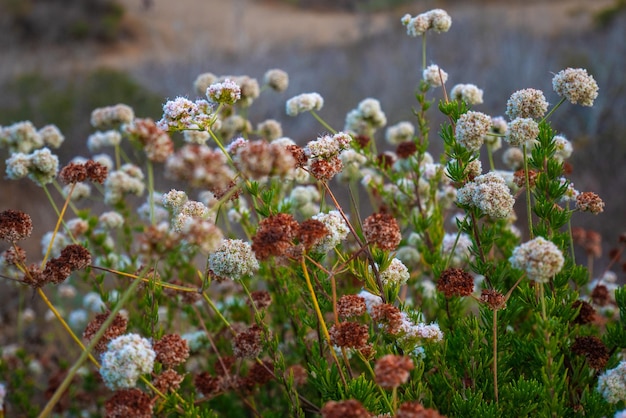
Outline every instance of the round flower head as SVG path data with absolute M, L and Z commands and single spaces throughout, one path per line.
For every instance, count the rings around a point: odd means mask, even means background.
M 529 88 L 514 92 L 508 100 L 506 114 L 512 120 L 518 118 L 522 118 L 541 119 L 545 114 L 548 107 L 548 103 L 546 100 L 542 91 L 535 89 Z
M 423 78 L 430 86 L 435 87 L 442 86 L 446 82 L 448 78 L 448 74 L 436 65 L 434 64 L 429 66 L 423 70 Z
M 267 119 L 257 125 L 257 130 L 262 137 L 269 141 L 273 141 L 279 138 L 283 137 L 283 132 L 281 124 L 277 120 L 273 119 Z
M 264 81 L 269 87 L 278 92 L 285 91 L 288 87 L 289 82 L 289 78 L 288 73 L 280 69 L 269 69 L 264 75 Z
M 599 377 L 597 389 L 599 391 L 608 403 L 616 403 L 626 401 L 626 362 L 621 361 L 618 366 L 613 369 L 608 370 Z
M 429 28 L 430 24 L 430 20 L 427 14 L 423 13 L 412 18 L 409 14 L 404 15 L 401 20 L 402 24 L 407 27 L 407 33 L 409 36 L 416 37 L 423 35 Z
M 429 27 L 433 29 L 434 31 L 439 33 L 448 31 L 451 25 L 451 18 L 448 13 L 444 10 L 440 9 L 434 9 L 426 13 L 429 19 Z
M 259 264 L 255 257 L 250 244 L 241 240 L 225 239 L 217 250 L 209 255 L 208 261 L 210 269 L 218 276 L 231 279 L 236 280 L 253 272 L 259 268 Z
M 115 130 L 109 130 L 104 132 L 98 131 L 90 135 L 87 140 L 87 146 L 90 152 L 95 152 L 99 151 L 102 147 L 113 147 L 119 145 L 121 141 L 122 137 L 119 131 Z
M 513 211 L 514 200 L 506 183 L 502 176 L 494 172 L 490 172 L 476 177 L 474 181 L 468 183 L 458 191 L 457 196 L 459 203 L 473 206 L 478 208 L 484 213 L 495 219 L 502 219 L 508 217 Z
M 200 95 L 205 95 L 207 91 L 208 87 L 216 82 L 218 77 L 214 73 L 206 72 L 208 73 L 203 73 L 197 76 L 196 80 L 194 82 L 194 90 Z
M 37 132 L 41 137 L 45 145 L 54 148 L 59 148 L 65 139 L 63 135 L 57 126 L 53 125 L 46 125 Z
M 584 106 L 592 106 L 594 101 L 598 94 L 598 86 L 594 78 L 583 69 L 566 68 L 555 75 L 552 81 L 553 88 L 555 92 L 569 101 L 574 104 L 578 103 Z
M 512 267 L 525 271 L 529 279 L 541 283 L 546 283 L 563 268 L 564 258 L 560 249 L 553 243 L 540 236 L 515 248 L 512 255 L 509 259 Z
M 0 127 L 0 147 L 7 146 L 10 152 L 14 153 L 16 152 L 29 153 L 44 146 L 44 142 L 43 138 L 30 121 L 21 121 L 4 128 Z
M 57 156 L 51 153 L 51 151 L 47 148 L 41 148 L 43 149 L 36 150 L 29 156 L 31 163 L 28 177 L 37 184 L 41 186 L 52 182 L 58 173 L 58 169 L 59 161 Z
M 502 159 L 503 163 L 511 170 L 516 171 L 523 167 L 523 151 L 519 148 L 515 147 L 511 147 L 506 150 L 503 154 Z
M 474 105 L 483 103 L 483 90 L 472 84 L 456 84 L 452 89 L 450 93 L 451 97 L 456 100 L 462 100 L 470 105 Z
M 570 157 L 573 151 L 573 147 L 570 141 L 565 138 L 564 136 L 560 135 L 556 135 L 553 140 L 556 148 L 554 157 L 558 160 L 562 161 Z
M 16 180 L 23 178 L 28 175 L 32 164 L 29 155 L 19 152 L 11 154 L 10 158 L 5 161 L 6 167 L 6 172 L 7 178 Z
M 216 103 L 233 104 L 238 101 L 241 97 L 241 89 L 239 85 L 233 81 L 229 79 L 225 79 L 222 83 L 216 83 L 209 86 L 206 91 L 206 95 L 209 101 Z
M 457 141 L 466 148 L 470 150 L 475 151 L 479 149 L 483 143 L 485 135 L 488 133 L 491 126 L 491 117 L 481 112 L 469 111 L 458 119 L 455 131 Z
M 124 389 L 135 387 L 137 381 L 141 375 L 152 372 L 154 362 L 156 355 L 149 341 L 136 334 L 126 334 L 113 339 L 108 345 L 107 350 L 102 356 L 102 364 L 100 372 L 106 386 L 112 390 Z
M 96 128 L 98 128 L 127 123 L 131 123 L 134 118 L 134 112 L 132 108 L 123 104 L 116 104 L 118 105 L 104 107 L 93 110 L 91 117 L 91 124 Z
M 406 283 L 410 277 L 410 274 L 407 268 L 398 258 L 393 258 L 389 266 L 384 271 L 380 272 L 380 278 L 383 285 L 388 286 L 400 286 Z
M 348 226 L 339 212 L 335 210 L 326 213 L 321 213 L 312 217 L 314 219 L 323 223 L 329 233 L 310 249 L 312 252 L 317 253 L 324 254 L 331 250 L 344 239 L 345 239 L 349 232 Z
M 386 131 L 385 137 L 388 143 L 393 145 L 397 145 L 404 142 L 411 141 L 415 132 L 415 129 L 412 123 L 405 121 L 403 121 L 388 127 Z
M 504 139 L 511 145 L 517 147 L 521 147 L 525 145 L 528 147 L 532 146 L 535 142 L 539 134 L 539 127 L 536 121 L 530 118 L 517 118 L 509 124 L 509 129 Z
M 304 93 L 289 99 L 286 103 L 286 111 L 287 115 L 291 116 L 295 116 L 300 113 L 314 110 L 316 111 L 320 110 L 323 106 L 324 102 L 322 96 L 317 93 Z

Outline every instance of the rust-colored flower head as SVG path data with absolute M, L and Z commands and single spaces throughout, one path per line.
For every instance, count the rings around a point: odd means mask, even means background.
M 76 244 L 72 244 L 65 247 L 61 252 L 60 257 L 63 261 L 67 263 L 72 271 L 79 270 L 83 269 L 87 267 L 91 264 L 91 255 L 89 251 L 81 245 Z
M 343 168 L 342 162 L 339 157 L 335 155 L 327 159 L 316 159 L 310 162 L 309 167 L 310 174 L 318 180 L 323 181 L 328 181 L 332 179 L 336 174 L 340 173 Z
M 158 375 L 153 381 L 153 385 L 162 393 L 166 393 L 170 391 L 174 392 L 177 391 L 181 384 L 184 379 L 184 375 L 181 375 L 172 369 L 167 369 Z
M 303 148 L 302 148 L 297 145 L 287 145 L 286 148 L 291 154 L 295 162 L 295 168 L 302 168 L 307 166 L 308 158 Z
M 376 383 L 384 389 L 391 389 L 396 388 L 405 383 L 406 383 L 410 376 L 410 371 L 414 369 L 414 364 L 410 357 L 398 355 L 388 354 L 379 359 L 376 363 L 374 370 Z
M 396 155 L 401 159 L 406 159 L 413 155 L 417 152 L 417 148 L 416 144 L 412 141 L 404 141 L 397 145 L 396 151 Z
M 252 390 L 256 386 L 263 386 L 274 378 L 274 365 L 269 361 L 265 360 L 261 363 L 255 362 L 248 372 L 247 376 L 239 380 L 238 385 L 241 389 L 248 390 Z
M 372 416 L 359 401 L 352 399 L 347 400 L 337 401 L 328 401 L 322 408 L 320 412 L 323 418 L 368 418 Z
M 255 291 L 251 292 L 251 296 L 252 302 L 248 299 L 247 303 L 250 307 L 253 302 L 257 310 L 261 310 L 266 308 L 270 306 L 272 301 L 271 295 L 268 291 L 262 290 L 258 290 L 260 291 Z
M 185 362 L 189 356 L 189 347 L 186 340 L 182 338 L 177 334 L 167 334 L 153 344 L 153 348 L 156 353 L 156 360 L 168 368 L 174 367 Z
M 448 268 L 442 272 L 437 283 L 437 289 L 443 293 L 448 298 L 455 296 L 468 296 L 473 292 L 474 286 L 474 280 L 470 273 L 467 272 L 460 268 Z
M 393 216 L 389 214 L 380 212 L 381 213 L 375 213 L 366 218 L 363 223 L 363 232 L 368 243 L 372 243 L 376 245 L 381 249 L 391 251 L 395 250 L 401 241 L 401 236 L 399 224 Z
M 26 251 L 18 246 L 14 245 L 13 247 L 9 248 L 4 252 L 3 251 L 2 257 L 7 265 L 24 265 L 26 261 Z
M 215 361 L 213 368 L 217 376 L 228 376 L 231 372 L 232 366 L 236 363 L 237 359 L 233 356 L 222 356 Z
M 506 308 L 506 300 L 504 295 L 499 292 L 495 290 L 489 289 L 483 289 L 481 292 L 480 301 L 488 306 L 491 310 L 498 310 Z
M 211 397 L 219 393 L 223 390 L 223 378 L 210 375 L 211 374 L 205 371 L 195 376 L 194 381 L 194 385 L 197 391 L 201 393 L 206 397 Z
M 580 325 L 592 323 L 594 321 L 596 312 L 592 305 L 585 301 L 580 300 L 576 300 L 572 306 L 575 309 L 580 309 L 578 315 L 574 318 L 573 322 Z
M 8 209 L 0 213 L 0 239 L 12 243 L 22 240 L 30 236 L 32 232 L 33 226 L 31 217 L 27 214 L 21 211 Z
M 596 370 L 604 369 L 610 357 L 608 350 L 604 343 L 598 337 L 592 336 L 578 336 L 571 347 L 571 351 L 575 354 L 580 355 L 584 355 L 590 367 Z
M 525 187 L 526 181 L 525 177 L 526 175 L 524 169 L 520 169 L 515 172 L 513 179 L 514 183 L 519 187 Z M 529 170 L 528 174 L 529 180 L 529 185 L 532 189 L 535 185 L 537 176 L 537 172 L 533 170 Z
M 233 340 L 233 353 L 236 358 L 253 358 L 258 356 L 262 349 L 262 331 L 261 327 L 255 324 L 246 330 L 237 334 Z
M 68 278 L 72 272 L 72 270 L 69 264 L 66 260 L 61 257 L 58 257 L 47 261 L 45 268 L 43 272 L 44 279 L 46 283 L 60 284 Z
M 133 389 L 117 390 L 114 394 L 105 404 L 106 416 L 108 418 L 126 418 L 130 417 L 139 418 L 148 418 L 152 417 L 153 404 L 150 396 L 138 389 L 134 388 Z
M 34 263 L 28 266 L 24 274 L 22 281 L 32 287 L 36 289 L 41 287 L 47 283 L 46 278 L 43 273 L 39 265 Z
M 581 211 L 586 212 L 590 212 L 593 214 L 598 214 L 604 211 L 604 203 L 600 197 L 596 193 L 592 192 L 582 192 L 577 195 L 576 200 L 576 208 Z
M 435 410 L 430 408 L 426 408 L 418 402 L 405 402 L 397 409 L 396 413 L 395 418 L 445 418 L 445 416 L 439 414 L 439 412 Z
M 395 163 L 396 159 L 395 155 L 392 155 L 394 154 L 387 152 L 385 152 L 378 155 L 376 160 L 378 165 L 383 169 L 388 169 Z
M 370 315 L 373 321 L 383 325 L 384 332 L 393 335 L 398 333 L 403 321 L 402 313 L 398 308 L 390 304 L 381 304 L 372 306 Z
M 59 177 L 60 181 L 66 184 L 72 184 L 85 181 L 87 178 L 87 170 L 84 164 L 74 163 L 72 162 L 67 165 L 63 167 L 59 173 Z
M 287 367 L 285 374 L 285 379 L 288 379 L 290 375 L 293 375 L 293 381 L 296 386 L 302 386 L 306 384 L 308 377 L 308 373 L 306 369 L 302 366 L 298 364 Z
M 127 319 L 118 313 L 112 322 L 109 326 L 100 340 L 95 344 L 94 351 L 97 353 L 103 353 L 106 349 L 109 342 L 119 336 L 124 334 L 126 332 L 127 324 Z M 92 339 L 101 327 L 110 314 L 110 312 L 107 312 L 96 315 L 94 319 L 88 323 L 83 334 L 83 338 L 88 341 Z
M 104 165 L 102 163 L 91 160 L 89 160 L 84 164 L 87 171 L 87 177 L 93 182 L 101 184 L 105 184 L 104 183 L 108 175 L 108 168 Z
M 307 219 L 300 224 L 297 234 L 297 239 L 307 250 L 320 242 L 324 238 L 328 235 L 329 232 L 324 223 L 318 220 L 314 219 Z
M 366 305 L 365 300 L 363 297 L 356 295 L 343 295 L 337 302 L 337 313 L 340 318 L 345 318 L 356 317 L 362 315 L 366 312 Z
M 357 349 L 366 345 L 369 338 L 368 326 L 354 322 L 343 322 L 338 324 L 333 325 L 329 330 L 331 344 L 339 347 L 350 348 L 355 348 Z
M 287 249 L 293 245 L 292 241 L 295 237 L 299 228 L 298 222 L 294 219 L 292 215 L 284 213 L 279 213 L 262 220 L 259 224 L 256 234 L 252 239 L 253 243 L 252 248 L 258 260 L 264 260 L 272 256 L 280 256 L 284 255 Z
M 611 303 L 611 296 L 608 288 L 604 285 L 599 284 L 592 290 L 591 297 L 594 303 L 599 306 L 606 306 Z

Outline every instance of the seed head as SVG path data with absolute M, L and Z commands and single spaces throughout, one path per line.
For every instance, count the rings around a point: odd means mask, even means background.
M 117 390 L 114 394 L 105 404 L 106 416 L 108 418 L 125 418 L 129 417 L 140 418 L 149 418 L 153 416 L 153 406 L 152 399 L 146 394 L 138 389 L 134 389 Z
M 610 357 L 609 352 L 605 344 L 598 337 L 592 336 L 578 336 L 570 348 L 574 354 L 580 355 L 584 355 L 590 367 L 596 370 L 604 369 Z
M 184 363 L 189 356 L 189 347 L 186 340 L 182 338 L 177 334 L 167 334 L 153 344 L 153 348 L 156 354 L 156 360 L 162 364 L 167 368 L 178 366 L 180 364 Z
M 576 200 L 576 208 L 583 212 L 590 212 L 596 215 L 604 211 L 604 203 L 600 197 L 596 193 L 592 192 L 582 192 L 577 195 Z
M 323 418 L 370 418 L 371 415 L 359 401 L 352 399 L 347 400 L 337 401 L 330 400 L 322 408 L 320 412 Z
M 500 292 L 490 289 L 483 289 L 481 292 L 480 301 L 488 306 L 491 310 L 498 310 L 506 308 L 506 300 L 504 296 Z
M 337 310 L 339 318 L 345 318 L 356 317 L 362 315 L 366 312 L 366 305 L 365 300 L 363 297 L 356 295 L 342 295 L 337 302 Z
M 374 370 L 376 383 L 385 389 L 393 389 L 398 387 L 407 381 L 410 376 L 410 371 L 414 369 L 414 363 L 409 357 L 397 355 L 389 354 L 379 359 L 376 363 Z
M 366 346 L 369 338 L 369 334 L 367 325 L 361 324 L 354 322 L 342 322 L 332 326 L 329 330 L 331 344 L 340 347 L 351 348 L 355 348 L 357 349 Z
M 262 328 L 255 324 L 246 330 L 237 334 L 234 338 L 233 343 L 233 353 L 236 358 L 253 358 L 258 356 L 262 349 Z
M 459 268 L 448 268 L 442 272 L 437 283 L 437 289 L 442 292 L 448 298 L 455 296 L 468 296 L 473 292 L 474 284 L 474 279 L 469 273 Z
M 399 225 L 395 218 L 391 215 L 386 213 L 381 212 L 379 213 L 375 213 L 366 218 L 363 223 L 363 232 L 368 243 L 371 243 L 378 246 L 382 250 L 392 251 L 396 249 L 401 240 L 401 234 Z
M 8 209 L 0 213 L 0 239 L 12 243 L 22 240 L 30 236 L 32 232 L 33 226 L 31 217 L 27 214 L 21 211 Z

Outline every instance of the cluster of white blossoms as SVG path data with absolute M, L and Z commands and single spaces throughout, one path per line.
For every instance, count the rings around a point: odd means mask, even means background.
M 38 130 L 35 127 L 30 121 L 21 121 L 5 127 L 0 127 L 0 148 L 5 147 L 12 153 L 16 152 L 29 153 L 44 146 L 55 148 L 59 148 L 65 139 L 59 129 L 54 125 L 47 125 Z
M 308 143 L 304 149 L 305 154 L 310 158 L 316 158 L 327 159 L 339 155 L 343 151 L 349 148 L 352 139 L 350 135 L 344 132 L 340 132 L 333 135 L 324 135 Z
M 173 230 L 177 232 L 182 232 L 190 227 L 191 223 L 208 218 L 210 211 L 203 203 L 196 201 L 188 200 L 179 208 L 174 213 L 172 225 Z
M 125 195 L 132 194 L 138 196 L 142 195 L 145 189 L 144 178 L 143 173 L 139 167 L 133 164 L 125 164 L 118 170 L 112 171 L 108 176 L 104 183 L 105 191 L 105 202 L 108 204 L 115 204 L 122 201 Z
M 117 105 L 98 108 L 93 110 L 91 116 L 91 125 L 96 128 L 103 128 L 132 122 L 135 116 L 134 111 L 130 106 L 123 104 L 117 104 Z
M 286 111 L 287 115 L 291 116 L 295 116 L 301 113 L 309 111 L 319 111 L 323 107 L 324 101 L 321 95 L 317 93 L 313 92 L 314 93 L 304 93 L 291 98 L 286 102 Z
M 366 98 L 359 103 L 356 109 L 351 110 L 346 116 L 345 125 L 344 130 L 359 135 L 372 136 L 376 129 L 380 128 L 386 125 L 387 121 L 386 114 L 382 111 L 380 103 L 377 99 L 371 98 Z
M 274 119 L 267 119 L 257 124 L 257 131 L 260 136 L 265 139 L 269 141 L 273 141 L 282 137 L 283 133 L 282 126 L 280 122 Z
M 612 403 L 617 403 L 621 401 L 626 401 L 626 362 L 622 360 L 616 368 L 605 371 L 600 377 L 599 376 L 597 390 L 600 392 L 607 402 Z
M 594 101 L 597 97 L 598 93 L 598 86 L 594 78 L 584 69 L 567 68 L 561 71 L 554 76 L 552 82 L 553 88 L 555 92 L 569 101 L 574 104 L 578 103 L 584 106 L 592 106 Z
M 549 241 L 542 237 L 538 237 L 515 248 L 509 261 L 514 268 L 525 271 L 527 276 L 530 280 L 542 283 L 546 283 L 563 268 L 564 258 L 562 252 L 553 242 Z
M 508 130 L 506 134 L 505 139 L 509 144 L 516 147 L 520 147 L 524 146 L 531 147 L 537 142 L 537 138 L 539 134 L 539 126 L 537 122 L 530 118 L 517 118 L 510 122 Z
M 561 135 L 556 135 L 553 139 L 555 146 L 555 151 L 554 158 L 562 162 L 570 157 L 573 152 L 573 147 L 571 143 L 565 136 Z
M 359 180 L 362 176 L 361 168 L 364 166 L 368 159 L 363 154 L 352 149 L 348 149 L 341 152 L 339 156 L 343 167 L 342 171 L 337 175 L 337 179 L 341 181 L 347 182 Z
M 415 133 L 415 128 L 413 124 L 407 121 L 401 121 L 394 125 L 390 126 L 386 129 L 385 138 L 388 143 L 393 145 L 397 145 L 403 142 L 411 141 Z
M 321 196 L 318 188 L 313 185 L 300 185 L 293 188 L 288 199 L 293 209 L 301 214 L 306 218 L 319 214 L 320 208 L 319 204 Z
M 517 91 L 512 94 L 507 102 L 507 106 L 506 115 L 512 120 L 519 118 L 542 119 L 546 112 L 547 112 L 548 104 L 542 91 L 536 89 L 529 88 Z
M 211 128 L 217 117 L 213 113 L 213 106 L 206 100 L 196 100 L 195 102 L 183 97 L 178 97 L 173 100 L 168 100 L 163 106 L 163 114 L 161 119 L 157 123 L 157 127 L 165 131 L 174 130 L 205 130 Z
M 446 259 L 450 256 L 450 267 L 460 267 L 468 263 L 472 256 L 471 253 L 472 242 L 470 238 L 467 234 L 463 233 L 459 235 L 451 233 L 446 233 L 442 241 L 442 248 L 441 250 L 442 254 Z
M 316 253 L 324 254 L 331 250 L 343 240 L 346 238 L 350 229 L 338 210 L 333 210 L 327 213 L 319 213 L 311 218 L 323 223 L 329 233 L 311 248 L 311 252 Z
M 478 176 L 473 181 L 469 182 L 459 189 L 457 195 L 457 199 L 460 204 L 476 207 L 491 218 L 500 219 L 509 217 L 513 211 L 514 199 L 503 177 L 499 174 L 495 172 L 490 172 L 483 175 Z
M 524 156 L 523 152 L 520 148 L 514 147 L 508 147 L 502 156 L 502 160 L 505 165 L 512 171 L 516 171 L 523 167 Z
M 264 75 L 264 83 L 272 89 L 278 92 L 284 91 L 288 88 L 289 82 L 289 78 L 288 73 L 283 70 L 279 69 L 269 69 Z
M 9 179 L 19 179 L 27 176 L 38 185 L 42 186 L 52 182 L 56 176 L 58 172 L 59 161 L 57 156 L 53 154 L 48 148 L 42 148 L 36 150 L 29 154 L 25 154 L 20 152 L 14 153 L 6 161 L 6 174 Z
M 455 133 L 457 142 L 464 146 L 466 148 L 473 151 L 477 151 L 483 144 L 485 135 L 487 135 L 492 125 L 491 117 L 481 112 L 469 111 L 468 112 L 460 116 L 456 124 Z
M 259 264 L 249 243 L 238 239 L 225 239 L 217 250 L 211 253 L 208 258 L 209 267 L 217 276 L 237 280 L 258 270 Z
M 432 87 L 437 87 L 441 86 L 446 83 L 448 78 L 448 74 L 444 71 L 437 65 L 433 64 L 423 69 L 423 77 L 424 81 L 428 83 Z
M 90 152 L 96 152 L 105 147 L 113 147 L 118 145 L 121 143 L 122 137 L 119 131 L 115 130 L 109 130 L 105 131 L 98 131 L 90 135 L 87 140 L 87 146 Z
M 107 345 L 107 351 L 102 354 L 102 362 L 100 370 L 100 374 L 105 384 L 109 389 L 114 390 L 132 388 L 136 386 L 137 381 L 141 375 L 152 372 L 156 355 L 150 342 L 146 339 L 136 334 L 125 334 L 114 339 Z
M 410 274 L 406 266 L 397 258 L 393 258 L 389 266 L 384 270 L 379 273 L 380 278 L 382 283 L 385 287 L 397 287 L 402 285 L 406 283 L 410 277 Z
M 479 88 L 473 84 L 457 84 L 450 90 L 450 97 L 455 100 L 463 101 L 470 105 L 475 105 L 483 103 L 483 90 Z
M 409 36 L 416 37 L 424 35 L 429 29 L 431 29 L 439 33 L 448 31 L 451 26 L 451 18 L 447 12 L 441 9 L 434 9 L 413 17 L 408 14 L 404 15 L 401 19 L 401 23 L 407 28 L 407 33 Z
M 443 333 L 437 323 L 428 324 L 421 322 L 413 322 L 405 312 L 401 312 L 402 319 L 399 329 L 399 335 L 398 342 L 406 349 L 418 346 L 426 340 L 428 341 L 439 342 L 443 340 Z
M 241 98 L 241 89 L 239 85 L 230 79 L 225 79 L 223 82 L 211 84 L 206 91 L 206 96 L 210 102 L 223 104 L 233 104 Z
M 114 211 L 109 211 L 101 214 L 99 218 L 99 224 L 102 228 L 107 229 L 116 229 L 122 227 L 126 219 L 119 213 Z

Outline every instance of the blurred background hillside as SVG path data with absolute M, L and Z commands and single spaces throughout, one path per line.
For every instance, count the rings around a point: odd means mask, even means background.
M 137 116 L 158 119 L 164 99 L 182 95 L 194 98 L 193 81 L 199 73 L 244 74 L 260 79 L 268 68 L 281 68 L 290 74 L 290 86 L 286 93 L 264 93 L 249 113 L 253 124 L 269 117 L 283 121 L 284 134 L 303 144 L 323 130 L 310 116 L 286 119 L 283 102 L 301 92 L 317 91 L 327 100 L 320 114 L 333 126 L 342 129 L 346 113 L 367 97 L 378 97 L 390 123 L 412 119 L 413 93 L 420 79 L 420 39 L 408 38 L 399 18 L 406 13 L 416 14 L 435 7 L 447 9 L 453 20 L 450 32 L 428 37 L 428 58 L 449 73 L 448 88 L 458 83 L 473 83 L 484 90 L 485 103 L 475 109 L 493 115 L 503 115 L 511 92 L 530 87 L 542 89 L 552 104 L 558 100 L 551 87 L 552 74 L 568 66 L 586 68 L 597 80 L 601 91 L 593 109 L 566 104 L 553 118 L 554 127 L 572 141 L 575 151 L 571 160 L 574 170 L 571 177 L 577 189 L 595 191 L 607 202 L 604 215 L 575 214 L 574 224 L 602 232 L 607 251 L 626 228 L 626 171 L 620 167 L 626 159 L 626 4 L 623 0 L 427 1 L 389 0 L 101 0 L 0 0 L 0 29 L 3 41 L 0 45 L 0 126 L 27 119 L 39 127 L 52 122 L 62 130 L 67 141 L 59 153 L 63 165 L 76 155 L 88 155 L 85 144 L 90 131 L 89 118 L 92 108 L 122 102 L 134 106 Z M 2 210 L 10 207 L 30 212 L 37 224 L 51 222 L 52 212 L 34 196 L 43 196 L 29 181 L 11 182 L 1 179 Z M 433 108 L 434 131 L 431 136 L 432 152 L 440 151 L 436 129 L 441 120 Z

